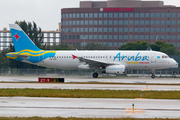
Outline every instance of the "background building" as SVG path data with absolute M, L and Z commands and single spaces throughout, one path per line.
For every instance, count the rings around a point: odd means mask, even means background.
M 95 1 L 97 2 L 89 1 L 80 1 L 80 8 L 65 8 L 61 10 L 61 29 L 62 43 L 75 44 L 79 42 L 83 45 L 83 42 L 96 42 L 103 45 L 107 45 L 113 49 L 117 49 L 120 46 L 129 42 L 140 40 L 145 40 L 151 43 L 153 43 L 158 40 L 163 41 L 167 43 L 172 43 L 180 51 L 180 7 L 170 6 L 172 5 L 165 6 L 163 1 L 151 1 L 129 0 L 110 0 L 106 1 Z
M 44 38 L 43 40 L 46 45 L 53 45 L 54 43 L 59 44 L 60 44 L 61 40 L 61 36 L 60 31 L 42 31 L 43 35 L 44 33 Z M 2 30 L 0 30 L 0 51 L 4 49 L 9 47 L 12 42 L 11 34 L 10 31 L 5 28 Z

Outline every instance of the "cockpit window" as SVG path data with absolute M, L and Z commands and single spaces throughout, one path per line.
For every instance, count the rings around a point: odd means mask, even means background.
M 162 58 L 169 58 L 169 56 L 162 56 Z

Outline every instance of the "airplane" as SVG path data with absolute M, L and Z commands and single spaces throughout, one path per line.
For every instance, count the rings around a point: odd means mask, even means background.
M 178 68 L 178 64 L 175 60 L 171 58 L 166 54 L 161 52 L 153 51 L 110 51 L 112 50 L 106 51 L 93 51 L 79 50 L 81 51 L 76 50 L 72 51 L 59 51 L 51 50 L 53 51 L 43 50 L 39 49 L 26 34 L 20 27 L 19 25 L 15 24 L 9 24 L 10 28 L 11 34 L 15 49 L 15 52 L 8 53 L 5 55 L 9 58 L 23 62 L 35 65 L 52 68 L 63 69 L 86 69 L 84 70 L 92 69 L 95 71 L 101 69 L 102 69 L 102 73 L 111 74 L 124 74 L 126 69 L 148 69 L 153 70 L 157 69 L 174 68 Z M 95 72 L 92 75 L 93 78 L 97 78 L 99 73 Z M 155 78 L 154 72 L 150 77 Z

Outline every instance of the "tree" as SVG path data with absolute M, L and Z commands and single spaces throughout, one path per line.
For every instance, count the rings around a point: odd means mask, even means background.
M 146 41 L 137 41 L 135 42 L 130 42 L 123 45 L 118 49 L 120 50 L 146 50 L 148 47 L 148 42 Z
M 18 21 L 20 22 L 17 21 L 14 23 L 18 24 L 29 37 L 34 43 L 38 48 L 41 48 L 43 43 L 43 33 L 41 32 L 41 28 L 39 27 L 38 29 L 36 24 L 34 21 L 33 23 L 24 21 Z

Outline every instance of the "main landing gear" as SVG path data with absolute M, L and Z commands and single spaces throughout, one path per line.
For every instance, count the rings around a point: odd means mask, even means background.
M 97 78 L 98 76 L 98 72 L 97 74 L 96 72 L 92 74 L 93 78 Z

